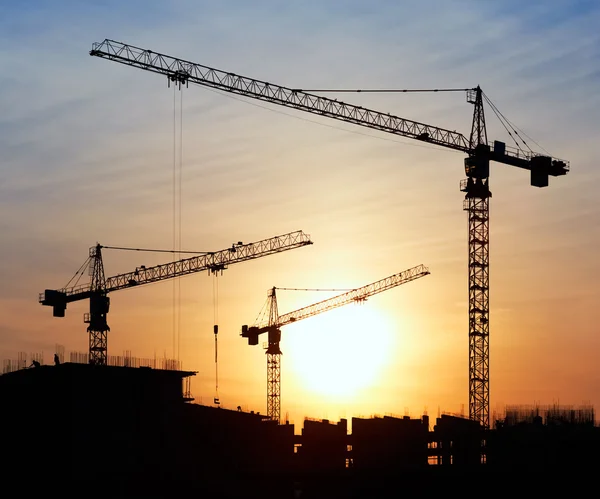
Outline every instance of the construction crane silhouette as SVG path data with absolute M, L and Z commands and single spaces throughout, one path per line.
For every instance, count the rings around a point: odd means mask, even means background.
M 280 348 L 281 328 L 286 325 L 293 323 L 351 303 L 362 302 L 374 295 L 425 276 L 431 273 L 424 265 L 419 265 L 375 282 L 285 314 L 280 316 L 278 310 L 275 286 L 269 290 L 267 300 L 268 316 L 266 324 L 260 324 L 249 327 L 245 325 L 242 326 L 241 336 L 247 338 L 249 345 L 257 345 L 261 334 L 266 333 L 268 338 L 266 351 L 267 361 L 267 414 L 269 418 L 280 422 L 281 400 L 281 368 L 280 357 L 282 353 Z
M 517 148 L 507 147 L 504 142 L 494 141 L 492 146 L 488 143 L 483 103 L 484 97 L 498 117 L 502 116 L 479 87 L 464 89 L 468 102 L 474 105 L 470 136 L 453 131 L 320 96 L 310 92 L 322 92 L 331 90 L 304 90 L 286 87 L 216 69 L 112 40 L 92 44 L 91 55 L 167 76 L 168 82 L 180 86 L 192 83 L 343 121 L 465 153 L 464 165 L 467 178 L 460 181 L 460 190 L 465 193 L 463 208 L 468 214 L 469 277 L 468 281 L 469 303 L 468 317 L 469 339 L 469 417 L 481 423 L 484 428 L 489 428 L 489 199 L 492 195 L 489 188 L 489 163 L 493 161 L 530 171 L 530 181 L 532 186 L 547 187 L 549 176 L 563 176 L 570 170 L 569 162 L 532 151 L 516 130 L 516 134 L 529 150 L 523 150 L 513 135 Z M 457 89 L 434 89 L 429 91 L 445 91 Z M 409 92 L 422 90 L 403 90 Z
M 300 230 L 282 235 L 247 244 L 240 242 L 222 250 L 150 267 L 140 266 L 133 271 L 105 278 L 102 256 L 102 248 L 110 248 L 99 244 L 90 248 L 89 257 L 82 267 L 89 266 L 90 283 L 54 290 L 46 289 L 39 297 L 39 302 L 44 305 L 53 307 L 53 317 L 64 317 L 67 304 L 78 300 L 89 299 L 89 313 L 84 313 L 84 322 L 88 324 L 87 330 L 89 334 L 89 363 L 96 365 L 107 365 L 107 335 L 110 330 L 107 321 L 110 301 L 108 293 L 187 275 L 207 270 L 209 274 L 223 271 L 230 265 L 263 257 L 312 244 L 311 237 Z

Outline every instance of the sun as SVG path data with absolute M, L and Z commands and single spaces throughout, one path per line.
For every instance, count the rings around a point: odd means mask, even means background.
M 301 323 L 288 325 L 282 331 L 282 345 L 283 358 L 296 379 L 307 389 L 319 394 L 339 398 L 347 397 L 355 394 L 361 389 L 376 383 L 386 365 L 391 361 L 391 352 L 394 343 L 392 325 L 384 313 L 367 303 L 361 304 L 353 304 L 307 319 Z

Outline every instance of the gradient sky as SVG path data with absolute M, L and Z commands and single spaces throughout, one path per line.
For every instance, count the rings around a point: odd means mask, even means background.
M 49 363 L 56 344 L 85 353 L 88 339 L 82 319 L 88 303 L 70 303 L 65 319 L 52 318 L 52 310 L 37 303 L 40 291 L 64 286 L 82 264 L 93 244 L 172 250 L 175 232 L 183 250 L 216 251 L 236 241 L 251 242 L 301 229 L 311 235 L 314 245 L 231 267 L 219 279 L 202 274 L 111 294 L 109 354 L 180 357 L 185 369 L 199 371 L 191 386 L 198 399 L 210 404 L 215 394 L 213 322 L 219 323 L 219 396 L 224 406 L 266 411 L 266 363 L 264 351 L 239 337 L 240 325 L 254 323 L 271 287 L 346 289 L 361 286 L 422 263 L 430 267 L 431 275 L 376 296 L 361 307 L 346 307 L 283 329 L 282 412 L 299 425 L 304 416 L 334 419 L 359 415 L 468 412 L 467 223 L 458 182 L 464 177 L 463 154 L 195 86 L 176 94 L 164 77 L 88 56 L 92 43 L 108 38 L 235 73 L 295 88 L 468 88 L 479 84 L 503 114 L 531 138 L 530 147 L 570 161 L 572 172 L 544 189 L 530 187 L 528 172 L 493 163 L 490 246 L 491 319 L 490 334 L 491 410 L 501 412 L 506 404 L 600 404 L 599 261 L 597 256 L 600 240 L 597 156 L 600 121 L 600 7 L 596 1 L 343 1 L 227 1 L 111 2 L 52 1 L 3 2 L 0 12 L 0 358 L 13 360 L 20 352 L 43 353 Z M 472 109 L 462 93 L 426 94 L 344 94 L 342 100 L 469 135 Z M 107 276 L 166 261 L 163 255 L 105 250 L 104 259 Z M 325 298 L 334 293 L 279 291 L 281 314 Z M 174 113 L 182 103 L 183 117 L 181 171 L 174 157 Z M 496 116 L 487 108 L 488 137 L 511 142 Z M 174 212 L 174 174 L 181 172 L 181 187 Z

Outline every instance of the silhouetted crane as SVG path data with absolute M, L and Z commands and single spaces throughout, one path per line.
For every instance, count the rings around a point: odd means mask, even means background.
M 179 277 L 206 270 L 209 274 L 225 270 L 229 265 L 259 258 L 312 244 L 309 236 L 301 231 L 297 231 L 248 244 L 239 243 L 222 250 L 150 267 L 140 266 L 134 271 L 105 278 L 102 256 L 102 245 L 98 244 L 90 248 L 89 256 L 84 266 L 89 265 L 91 283 L 54 290 L 46 289 L 39 297 L 39 301 L 42 305 L 53 306 L 53 317 L 64 317 L 67 303 L 90 298 L 89 313 L 84 314 L 84 322 L 88 324 L 89 342 L 89 364 L 106 365 L 107 357 L 107 334 L 110 329 L 107 323 L 107 317 L 110 301 L 107 293 L 119 290 Z
M 281 372 L 280 355 L 281 327 L 351 303 L 364 302 L 369 297 L 430 274 L 429 270 L 424 265 L 420 265 L 362 287 L 358 288 L 280 316 L 278 312 L 276 293 L 276 287 L 269 290 L 268 299 L 268 306 L 269 312 L 266 324 L 250 326 L 243 325 L 241 336 L 247 338 L 249 345 L 257 345 L 259 337 L 262 333 L 267 333 L 268 342 L 266 351 L 267 359 L 267 415 L 276 421 L 280 422 L 281 398 Z
M 489 199 L 491 195 L 488 181 L 490 160 L 531 171 L 531 186 L 548 187 L 548 177 L 566 175 L 570 168 L 568 162 L 535 152 L 521 139 L 528 150 L 523 150 L 515 139 L 517 149 L 507 148 L 504 142 L 494 140 L 493 147 L 488 143 L 483 104 L 484 96 L 497 116 L 502 117 L 479 87 L 457 90 L 466 91 L 467 101 L 475 106 L 469 137 L 457 132 L 429 125 L 320 96 L 310 92 L 323 92 L 332 90 L 313 90 L 307 91 L 282 86 L 220 70 L 119 42 L 107 39 L 92 45 L 91 55 L 167 76 L 168 82 L 180 86 L 192 83 L 343 121 L 462 152 L 468 156 L 464 159 L 465 172 L 468 178 L 460 182 L 460 190 L 466 194 L 462 208 L 468 212 L 469 229 L 469 416 L 482 424 L 484 428 L 489 428 Z M 458 89 L 434 89 L 430 90 L 404 90 L 405 92 L 454 90 Z M 512 126 L 508 120 L 504 120 L 504 126 Z M 521 138 L 515 129 L 515 135 Z

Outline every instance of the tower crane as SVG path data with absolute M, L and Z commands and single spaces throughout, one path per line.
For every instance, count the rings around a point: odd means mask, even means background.
M 225 249 L 150 267 L 140 266 L 133 271 L 105 278 L 102 256 L 102 245 L 98 244 L 90 248 L 89 257 L 84 265 L 89 264 L 90 283 L 54 290 L 46 289 L 39 297 L 39 302 L 44 305 L 53 307 L 53 317 L 64 317 L 67 304 L 78 300 L 89 299 L 89 313 L 84 314 L 84 322 L 88 324 L 87 330 L 89 334 L 89 364 L 107 365 L 107 334 L 110 330 L 107 321 L 110 300 L 108 296 L 110 292 L 179 277 L 206 270 L 209 274 L 225 270 L 229 265 L 259 258 L 312 244 L 310 236 L 300 231 L 296 231 L 247 244 L 239 242 Z
M 269 290 L 268 296 L 269 312 L 267 323 L 252 326 L 242 325 L 241 336 L 247 338 L 249 345 L 257 345 L 261 334 L 267 333 L 267 417 L 280 422 L 281 398 L 281 370 L 280 357 L 282 353 L 280 348 L 281 328 L 288 324 L 293 323 L 351 303 L 364 302 L 369 297 L 400 285 L 430 274 L 429 270 L 422 264 L 364 286 L 279 316 L 275 287 Z
M 468 290 L 469 298 L 468 321 L 469 349 L 469 417 L 477 421 L 485 428 L 489 428 L 489 200 L 492 194 L 489 188 L 489 164 L 493 161 L 530 171 L 531 186 L 548 187 L 548 177 L 566 175 L 570 169 L 569 162 L 519 147 L 507 147 L 503 141 L 488 142 L 483 103 L 485 98 L 497 114 L 497 109 L 489 101 L 479 86 L 465 89 L 467 102 L 474 105 L 470 134 L 466 136 L 458 132 L 418 122 L 321 96 L 311 92 L 324 92 L 318 90 L 304 91 L 297 88 L 290 88 L 216 69 L 112 40 L 106 39 L 92 45 L 91 55 L 167 76 L 168 82 L 180 86 L 191 83 L 323 116 L 465 153 L 464 165 L 467 178 L 460 181 L 460 190 L 465 193 L 463 208 L 468 214 Z

